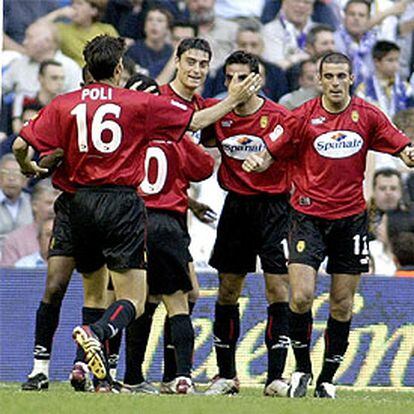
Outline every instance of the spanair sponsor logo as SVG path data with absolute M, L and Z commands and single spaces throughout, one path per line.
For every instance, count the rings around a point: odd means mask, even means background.
M 336 159 L 347 158 L 359 152 L 363 146 L 364 141 L 360 135 L 351 131 L 341 130 L 339 131 L 333 131 L 323 134 L 316 138 L 313 145 L 316 151 L 322 156 L 326 158 Z
M 232 158 L 239 160 L 245 160 L 249 154 L 256 153 L 265 150 L 265 145 L 262 139 L 259 137 L 251 135 L 241 134 L 242 135 L 237 135 L 226 138 L 222 143 L 222 147 L 226 155 Z

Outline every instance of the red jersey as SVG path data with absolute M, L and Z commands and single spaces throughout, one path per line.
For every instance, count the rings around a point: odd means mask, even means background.
M 242 168 L 242 164 L 249 154 L 261 152 L 266 148 L 264 140 L 265 136 L 270 134 L 274 129 L 281 128 L 289 131 L 289 126 L 294 120 L 287 109 L 269 100 L 264 100 L 263 104 L 260 109 L 253 114 L 244 116 L 240 116 L 232 112 L 228 114 L 215 123 L 213 127 L 206 128 L 203 132 L 203 138 L 214 138 L 221 153 L 222 158 L 218 173 L 219 184 L 226 190 L 243 195 L 276 194 L 289 193 L 291 184 L 288 162 L 281 160 L 274 164 L 264 173 L 247 173 Z M 213 103 L 213 100 L 209 100 L 208 104 Z
M 290 201 L 294 208 L 303 213 L 327 219 L 337 219 L 361 213 L 365 208 L 365 201 L 363 195 L 363 183 L 366 160 L 368 150 L 397 154 L 409 144 L 410 140 L 394 126 L 383 112 L 376 107 L 357 97 L 353 97 L 348 107 L 340 113 L 330 113 L 323 108 L 320 96 L 307 102 L 293 111 L 297 119 L 297 127 L 294 133 L 270 135 L 265 138 L 269 151 L 276 157 L 284 157 L 295 153 L 295 160 L 293 170 L 294 192 Z
M 41 111 L 38 117 L 31 121 L 19 134 L 39 152 L 46 153 L 58 146 L 64 150 L 63 167 L 71 184 L 78 186 L 121 185 L 137 187 L 144 177 L 143 160 L 148 142 L 153 139 L 177 141 L 183 136 L 191 120 L 193 110 L 186 105 L 175 101 L 171 98 L 155 96 L 151 94 L 113 87 L 106 84 L 91 84 L 79 90 L 59 96 Z
M 196 182 L 201 181 L 207 178 L 213 173 L 214 167 L 214 159 L 200 147 L 193 143 L 190 137 L 186 136 L 178 143 L 167 141 L 152 141 L 147 151 L 145 161 L 145 169 L 146 175 L 144 180 L 139 187 L 139 193 L 143 198 L 147 208 L 159 209 L 173 211 L 184 214 L 188 208 L 188 197 L 187 192 L 191 181 Z

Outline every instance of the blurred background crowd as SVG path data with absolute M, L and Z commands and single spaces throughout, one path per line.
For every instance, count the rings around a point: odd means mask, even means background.
M 11 151 L 11 144 L 25 122 L 31 118 L 57 95 L 79 88 L 83 61 L 82 50 L 86 41 L 102 33 L 127 38 L 128 49 L 124 61 L 124 82 L 135 72 L 148 74 L 162 84 L 169 82 L 175 74 L 174 50 L 182 38 L 198 36 L 210 41 L 213 53 L 208 77 L 200 94 L 205 97 L 224 97 L 225 91 L 222 67 L 225 59 L 232 51 L 241 49 L 259 56 L 263 82 L 261 94 L 291 109 L 320 94 L 317 79 L 318 58 L 330 51 L 344 52 L 352 59 L 355 78 L 354 93 L 379 107 L 414 141 L 414 0 L 158 0 L 4 0 L 3 10 L 2 93 L 0 125 L 0 266 L 31 267 L 45 266 L 53 218 L 53 203 L 58 194 L 47 180 L 38 183 L 30 182 L 21 174 Z M 411 206 L 414 199 L 414 175 L 399 160 L 388 155 L 372 153 L 369 157 L 365 182 L 365 194 L 369 208 L 370 226 L 371 274 L 414 276 L 414 211 Z M 208 260 L 215 236 L 215 228 L 189 217 L 190 233 L 192 237 L 191 250 L 198 270 L 208 269 Z M 192 196 L 209 205 L 219 214 L 225 194 L 214 177 L 193 187 Z M 220 155 L 214 153 L 218 164 Z

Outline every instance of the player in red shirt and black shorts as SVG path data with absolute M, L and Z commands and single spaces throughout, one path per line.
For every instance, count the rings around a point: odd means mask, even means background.
M 161 298 L 166 307 L 168 315 L 165 328 L 169 333 L 174 351 L 171 379 L 164 380 L 160 390 L 165 393 L 176 393 L 185 394 L 192 393 L 194 389 L 191 379 L 191 374 L 194 334 L 190 317 L 190 303 L 187 294 L 194 289 L 189 271 L 189 263 L 193 260 L 189 251 L 190 238 L 187 227 L 188 189 L 191 181 L 200 181 L 206 179 L 213 173 L 214 159 L 193 142 L 188 134 L 178 143 L 170 141 L 151 141 L 146 153 L 145 162 L 145 177 L 139 188 L 139 192 L 145 203 L 147 210 L 147 240 L 148 262 L 147 275 L 149 290 L 149 297 L 144 314 L 128 327 L 126 334 L 126 366 L 123 385 L 119 392 L 149 392 L 150 389 L 142 374 L 142 365 L 152 320 L 152 316 Z M 157 83 L 150 78 L 139 74 L 133 76 L 125 86 L 160 94 Z
M 101 319 L 92 325 L 76 327 L 73 332 L 74 339 L 85 351 L 88 364 L 95 376 L 100 379 L 108 378 L 106 359 L 103 350 L 102 342 L 114 336 L 143 312 L 146 296 L 146 279 L 144 254 L 145 210 L 143 201 L 136 193 L 136 189 L 144 177 L 143 158 L 149 139 L 179 141 L 187 129 L 196 130 L 206 127 L 252 95 L 257 88 L 258 78 L 252 76 L 241 85 L 233 83 L 232 96 L 211 108 L 195 113 L 190 108 L 171 99 L 113 87 L 118 85 L 123 67 L 122 59 L 125 43 L 123 39 L 103 35 L 95 38 L 86 45 L 84 55 L 89 71 L 96 82 L 80 90 L 57 97 L 39 113 L 38 117 L 30 122 L 13 144 L 13 149 L 23 172 L 35 175 L 46 172 L 28 157 L 28 144 L 43 154 L 61 147 L 65 153 L 63 162 L 70 182 L 78 188 L 70 206 L 70 213 L 76 265 L 79 272 L 92 274 L 107 266 L 110 271 L 117 300 L 105 312 Z
M 266 297 L 269 305 L 265 340 L 268 351 L 268 375 L 265 387 L 265 395 L 273 396 L 287 393 L 287 385 L 282 379 L 289 342 L 288 333 L 288 297 L 287 260 L 284 247 L 287 246 L 287 226 L 289 215 L 289 193 L 291 185 L 289 166 L 285 161 L 270 169 L 269 174 L 248 174 L 242 168 L 243 162 L 250 153 L 259 153 L 265 148 L 264 137 L 277 125 L 281 128 L 287 128 L 291 121 L 289 111 L 283 107 L 255 94 L 250 100 L 243 104 L 202 132 L 202 143 L 208 146 L 217 146 L 220 151 L 222 159 L 218 174 L 219 184 L 228 192 L 217 229 L 217 236 L 210 261 L 210 265 L 219 271 L 219 291 L 215 309 L 214 334 L 214 341 L 219 372 L 206 392 L 208 394 L 231 394 L 239 392 L 239 385 L 236 375 L 235 352 L 240 329 L 240 321 L 238 301 L 242 291 L 246 274 L 256 270 L 256 258 L 260 257 L 266 285 Z M 242 51 L 236 51 L 227 58 L 224 67 L 227 86 L 237 71 L 240 80 L 252 73 L 259 73 L 259 64 L 257 58 L 250 54 Z
M 317 272 L 322 261 L 328 256 L 327 272 L 333 275 L 330 293 L 330 313 L 325 334 L 325 350 L 322 370 L 316 382 L 315 396 L 322 398 L 335 398 L 334 375 L 343 359 L 347 348 L 352 314 L 353 299 L 362 273 L 368 271 L 369 258 L 366 204 L 363 195 L 362 186 L 368 149 L 399 156 L 409 166 L 414 166 L 414 155 L 409 138 L 399 131 L 381 110 L 361 99 L 350 95 L 350 89 L 354 80 L 351 63 L 347 56 L 337 53 L 331 53 L 322 58 L 320 66 L 320 79 L 323 95 L 307 102 L 293 112 L 298 121 L 297 127 L 266 137 L 267 151 L 259 156 L 255 155 L 245 162 L 245 171 L 261 171 L 271 164 L 270 154 L 274 156 L 278 166 L 279 160 L 294 156 L 293 169 L 294 192 L 291 199 L 293 210 L 290 232 L 289 280 L 291 289 L 290 308 L 290 336 L 297 363 L 296 370 L 292 377 L 288 396 L 293 397 L 304 397 L 312 375 L 310 345 L 312 326 L 311 308 L 314 296 Z

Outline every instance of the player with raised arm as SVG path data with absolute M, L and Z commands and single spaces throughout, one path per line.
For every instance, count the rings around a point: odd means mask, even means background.
M 90 73 L 97 83 L 87 86 L 80 90 L 57 97 L 33 120 L 23 129 L 12 146 L 23 173 L 38 175 L 46 171 L 28 157 L 29 144 L 43 154 L 61 147 L 65 152 L 61 171 L 69 176 L 69 181 L 78 189 L 70 205 L 70 215 L 77 269 L 93 278 L 93 274 L 107 265 L 111 273 L 117 299 L 93 325 L 76 327 L 73 332 L 74 339 L 85 351 L 88 364 L 94 374 L 100 379 L 108 378 L 107 366 L 102 343 L 116 334 L 143 312 L 146 296 L 146 280 L 144 256 L 145 212 L 142 200 L 135 191 L 143 177 L 143 168 L 137 168 L 142 162 L 143 153 L 149 139 L 180 140 L 186 129 L 197 130 L 210 124 L 255 93 L 258 86 L 258 77 L 251 77 L 238 86 L 234 81 L 231 96 L 212 108 L 197 112 L 171 99 L 117 88 L 122 72 L 122 56 L 125 44 L 123 39 L 103 35 L 95 38 L 86 45 L 84 54 Z
M 219 287 L 213 331 L 217 362 L 219 372 L 205 393 L 209 395 L 220 394 L 233 394 L 239 392 L 239 384 L 236 374 L 236 347 L 240 329 L 240 321 L 238 301 L 242 291 L 246 274 L 256 270 L 256 258 L 260 257 L 265 280 L 268 317 L 265 338 L 268 354 L 268 374 L 264 392 L 266 396 L 286 395 L 288 386 L 282 379 L 289 344 L 288 331 L 288 283 L 285 251 L 289 205 L 290 176 L 287 163 L 281 162 L 270 169 L 267 174 L 248 174 L 242 168 L 242 163 L 250 153 L 260 152 L 266 147 L 263 140 L 277 124 L 279 129 L 288 128 L 290 121 L 289 111 L 283 107 L 255 94 L 247 101 L 201 133 L 203 145 L 219 147 L 222 159 L 218 174 L 219 183 L 228 193 L 218 225 L 217 236 L 209 264 L 219 271 Z M 239 80 L 259 71 L 259 63 L 256 57 L 243 51 L 236 51 L 227 58 L 224 67 L 227 88 L 235 73 L 239 73 Z
M 255 172 L 265 170 L 273 161 L 271 156 L 276 157 L 275 165 L 287 157 L 293 157 L 293 180 L 295 189 L 291 199 L 293 210 L 290 231 L 289 283 L 291 288 L 290 309 L 290 335 L 297 365 L 292 377 L 289 392 L 289 397 L 302 397 L 306 395 L 307 387 L 312 377 L 312 367 L 310 357 L 310 345 L 313 320 L 311 310 L 314 297 L 317 272 L 322 261 L 328 256 L 327 270 L 332 276 L 330 295 L 330 313 L 325 332 L 325 349 L 322 370 L 316 381 L 315 397 L 326 398 L 335 398 L 334 376 L 347 351 L 354 296 L 362 273 L 368 271 L 369 252 L 366 204 L 363 195 L 363 183 L 367 152 L 373 150 L 398 156 L 411 168 L 414 164 L 414 148 L 410 147 L 410 139 L 396 128 L 381 110 L 359 98 L 350 96 L 350 89 L 354 81 L 351 63 L 348 57 L 339 53 L 331 53 L 323 57 L 318 74 L 324 95 L 304 104 L 292 112 L 298 120 L 297 127 L 277 133 L 273 132 L 266 138 L 267 150 L 259 155 L 252 155 L 243 165 L 246 171 Z

